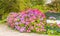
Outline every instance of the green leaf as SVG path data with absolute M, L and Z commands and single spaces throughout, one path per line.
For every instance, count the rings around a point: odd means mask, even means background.
M 57 28 L 56 31 L 60 33 L 60 28 Z
M 26 25 L 23 24 L 18 25 L 22 27 Z

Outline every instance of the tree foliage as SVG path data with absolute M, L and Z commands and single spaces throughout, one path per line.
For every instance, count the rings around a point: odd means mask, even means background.
M 7 16 L 7 14 L 11 12 L 15 12 L 19 11 L 19 5 L 17 0 L 0 0 L 0 15 L 3 17 Z
M 21 5 L 20 10 L 24 10 L 28 8 L 31 8 L 37 5 L 43 5 L 45 1 L 43 0 L 20 0 L 20 7 Z
M 43 0 L 0 0 L 0 14 L 2 17 L 3 18 L 7 17 L 8 13 L 13 12 L 17 12 L 28 9 L 29 8 L 33 8 L 37 7 L 37 5 L 42 5 L 46 2 Z M 41 10 L 42 6 L 41 8 L 38 6 L 40 8 Z
M 57 11 L 55 12 L 60 12 L 60 0 L 56 0 L 54 1 L 50 4 L 48 4 L 48 7 L 53 8 L 51 9 Z

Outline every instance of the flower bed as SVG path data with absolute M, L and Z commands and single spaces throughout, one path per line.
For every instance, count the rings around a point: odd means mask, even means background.
M 47 30 L 47 34 L 56 34 L 56 35 L 60 34 L 60 23 L 56 21 L 56 18 L 52 16 L 50 16 L 49 19 L 49 21 L 47 21 L 46 30 Z
M 29 9 L 18 13 L 11 12 L 8 16 L 7 21 L 7 22 L 10 27 L 15 29 L 19 31 L 20 32 L 26 32 L 30 33 L 31 32 L 40 33 L 45 34 L 43 33 L 48 34 L 60 34 L 60 24 L 58 24 L 56 23 L 56 19 L 53 17 L 49 17 L 49 20 L 53 20 L 48 23 L 46 21 L 46 17 L 42 12 L 37 9 Z M 52 22 L 52 23 L 51 24 L 51 22 Z
M 21 32 L 32 32 L 41 33 L 45 33 L 46 31 L 45 27 L 46 23 L 46 19 L 44 14 L 40 11 L 37 9 L 28 9 L 28 10 L 17 13 L 15 13 L 13 12 L 8 15 L 7 22 L 9 26 L 15 29 L 16 29 Z

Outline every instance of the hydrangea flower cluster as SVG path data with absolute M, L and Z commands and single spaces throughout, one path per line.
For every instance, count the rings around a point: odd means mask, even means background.
M 8 25 L 11 26 L 11 27 L 16 29 L 21 32 L 46 32 L 45 26 L 46 22 L 46 20 L 45 16 L 42 12 L 37 9 L 28 9 L 28 10 L 17 13 L 14 12 L 10 13 L 7 19 Z

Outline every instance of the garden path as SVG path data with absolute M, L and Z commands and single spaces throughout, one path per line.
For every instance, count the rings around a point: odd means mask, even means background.
M 8 26 L 4 24 L 0 24 L 0 36 L 48 36 L 46 35 L 33 33 L 21 33 L 8 27 Z

